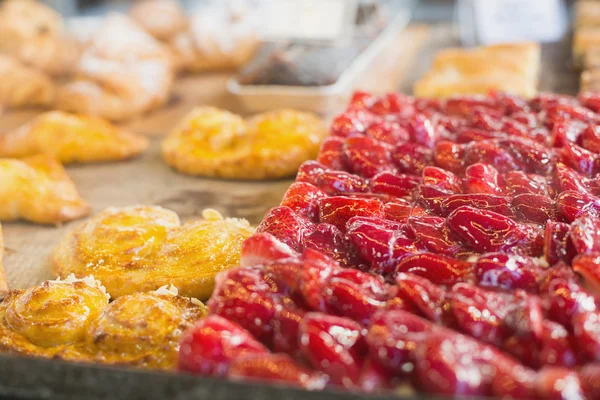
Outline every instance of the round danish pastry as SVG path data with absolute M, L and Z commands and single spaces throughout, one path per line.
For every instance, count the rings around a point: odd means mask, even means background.
M 246 121 L 239 116 L 224 110 L 211 107 L 200 107 L 189 113 L 184 119 L 162 143 L 163 156 L 166 162 L 180 172 L 192 175 L 211 176 L 236 179 L 267 179 L 293 176 L 302 162 L 316 157 L 322 140 L 327 135 L 327 131 L 319 118 L 311 113 L 289 110 L 281 110 L 259 114 Z
M 157 206 L 135 206 L 121 209 L 110 208 L 92 218 L 66 236 L 59 245 L 53 256 L 54 273 L 58 276 L 65 276 L 72 273 L 79 277 L 92 274 L 101 281 L 113 298 L 136 292 L 155 290 L 164 285 L 173 284 L 183 296 L 205 299 L 209 296 L 214 286 L 214 277 L 219 271 L 238 265 L 242 242 L 254 232 L 247 221 L 223 217 L 215 211 L 205 210 L 202 220 L 192 221 L 181 226 L 177 213 Z

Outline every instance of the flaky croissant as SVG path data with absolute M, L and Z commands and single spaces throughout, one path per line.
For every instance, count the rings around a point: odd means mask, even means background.
M 148 140 L 141 136 L 132 134 L 114 126 L 105 120 L 89 116 L 71 114 L 59 111 L 52 111 L 40 115 L 30 122 L 12 132 L 0 136 L 0 157 L 23 157 L 38 154 L 45 154 L 54 157 L 63 163 L 110 161 L 127 159 L 138 155 L 148 147 Z
M 60 163 L 51 157 L 41 155 L 22 159 L 0 158 L 0 221 L 23 219 L 37 223 L 50 224 L 56 224 L 83 217 L 91 211 L 90 207 L 79 195 L 75 186 Z

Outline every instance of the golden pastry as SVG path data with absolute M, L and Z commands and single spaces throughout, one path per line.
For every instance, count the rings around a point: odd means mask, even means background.
M 600 26 L 600 3 L 596 1 L 585 0 L 580 0 L 575 3 L 574 10 L 574 24 L 577 29 L 581 27 L 592 26 L 596 27 Z
M 22 157 L 37 154 L 45 154 L 56 158 L 63 163 L 82 162 L 91 162 L 121 160 L 137 156 L 147 148 L 149 142 L 146 138 L 126 132 L 99 118 L 56 111 L 42 114 L 22 127 L 10 133 L 0 136 L 0 157 Z
M 55 276 L 65 276 L 72 273 L 79 277 L 91 274 L 102 282 L 112 297 L 118 297 L 136 292 L 153 290 L 167 284 L 174 284 L 184 296 L 207 299 L 214 288 L 214 277 L 218 272 L 238 265 L 242 242 L 254 232 L 246 220 L 223 218 L 215 210 L 205 210 L 202 220 L 192 221 L 181 226 L 177 213 L 157 206 L 135 206 L 121 209 L 110 208 L 88 220 L 65 237 L 56 249 L 52 259 Z
M 4 298 L 7 293 L 8 293 L 8 289 L 5 272 L 3 266 L 3 259 L 4 245 L 3 241 L 2 228 L 0 224 L 0 298 Z
M 199 72 L 209 70 L 234 69 L 243 65 L 255 54 L 260 42 L 250 18 L 243 14 L 232 14 L 223 9 L 217 9 L 207 8 L 193 15 L 190 19 L 190 26 L 188 30 L 173 37 L 168 41 L 175 56 L 183 69 L 192 72 Z
M 328 133 L 319 118 L 310 113 L 288 110 L 275 111 L 259 114 L 246 121 L 239 116 L 226 111 L 211 107 L 199 107 L 189 113 L 162 143 L 162 151 L 165 161 L 174 168 L 186 174 L 241 179 L 266 179 L 293 176 L 302 162 L 316 157 L 321 142 Z
M 94 35 L 88 47 L 84 52 L 78 64 L 75 78 L 59 89 L 57 99 L 57 108 L 71 112 L 94 115 L 115 121 L 128 119 L 140 115 L 165 103 L 170 96 L 173 80 L 173 68 L 171 55 L 168 50 L 129 18 L 123 15 L 116 14 L 107 17 L 102 26 Z
M 431 68 L 414 86 L 414 95 L 422 97 L 446 97 L 456 94 L 486 94 L 490 91 L 497 90 L 529 97 L 536 95 L 540 63 L 540 46 L 536 43 L 520 43 L 518 44 L 502 44 L 480 47 L 473 49 L 447 49 L 439 52 L 435 57 Z
M 71 72 L 79 55 L 79 49 L 76 41 L 69 37 L 66 33 L 61 16 L 54 10 L 37 1 L 31 0 L 7 0 L 0 4 L 0 53 L 11 55 L 27 65 L 43 71 L 52 75 L 64 75 Z
M 574 61 L 577 66 L 582 66 L 584 62 L 587 53 L 600 48 L 600 26 L 586 26 L 578 28 L 574 31 L 573 40 L 573 53 Z
M 109 303 L 109 297 L 101 283 L 92 277 L 77 279 L 71 276 L 63 280 L 49 281 L 25 290 L 12 290 L 0 305 L 0 351 L 26 355 L 77 361 L 125 365 L 155 369 L 171 369 L 176 365 L 179 335 L 196 320 L 205 314 L 205 307 L 199 301 L 179 296 L 176 289 L 164 287 L 154 292 L 130 294 Z
M 44 106 L 50 105 L 54 100 L 56 90 L 55 85 L 49 77 L 43 73 L 30 67 L 24 65 L 12 57 L 0 54 L 0 107 L 14 108 Z
M 188 21 L 183 10 L 180 5 L 176 0 L 143 0 L 136 3 L 131 9 L 129 13 L 130 17 L 132 18 L 149 33 L 157 39 L 162 41 L 167 40 L 177 34 L 187 29 Z
M 80 218 L 90 213 L 91 208 L 79 195 L 75 186 L 60 163 L 51 157 L 40 155 L 22 159 L 0 158 L 0 220 L 12 220 L 23 219 L 37 223 L 56 224 Z

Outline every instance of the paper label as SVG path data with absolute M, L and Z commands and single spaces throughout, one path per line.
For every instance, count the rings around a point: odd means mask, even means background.
M 357 2 L 352 0 L 263 0 L 261 4 L 262 17 L 266 23 L 261 28 L 261 33 L 264 39 L 269 40 L 303 39 L 308 40 L 335 40 L 341 38 L 350 33 L 354 25 L 354 18 L 356 14 Z
M 522 40 L 547 42 L 558 41 L 565 34 L 567 25 L 566 9 L 562 0 L 472 0 L 474 8 L 474 24 L 479 42 L 486 44 L 503 42 L 524 41 Z

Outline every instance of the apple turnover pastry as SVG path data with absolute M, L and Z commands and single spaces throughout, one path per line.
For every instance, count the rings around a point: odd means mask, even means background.
M 12 290 L 0 305 L 0 351 L 18 354 L 76 361 L 133 366 L 152 369 L 171 369 L 176 365 L 179 335 L 205 313 L 205 307 L 200 301 L 179 296 L 175 287 L 163 287 L 154 292 L 136 293 L 121 297 L 110 303 L 108 294 L 99 281 L 90 276 L 80 279 L 70 276 L 63 280 L 47 281 L 38 286 L 23 290 Z
M 288 110 L 281 110 L 258 114 L 248 120 L 227 111 L 211 107 L 199 107 L 189 113 L 162 143 L 162 153 L 166 162 L 180 172 L 192 175 L 211 176 L 238 179 L 266 179 L 293 176 L 302 162 L 316 157 L 322 140 L 328 134 L 320 118 L 310 113 Z
M 74 183 L 68 176 L 62 165 L 53 158 L 43 155 L 39 155 L 22 159 L 0 158 L 0 221 L 23 219 L 33 222 L 45 224 L 56 224 L 80 218 L 88 214 L 91 210 L 90 206 L 80 197 Z
M 144 137 L 127 132 L 114 126 L 105 120 L 95 117 L 71 114 L 59 111 L 51 111 L 43 114 L 13 132 L 0 136 L 0 157 L 23 157 L 36 154 L 45 154 L 56 158 L 63 163 L 82 162 L 80 163 L 122 160 L 136 156 L 142 153 L 148 146 L 148 140 Z
M 108 17 L 92 38 L 89 45 L 82 55 L 77 67 L 75 79 L 58 89 L 57 108 L 67 111 L 94 115 L 115 121 L 128 119 L 140 115 L 165 103 L 170 96 L 174 73 L 171 55 L 168 50 L 129 18 L 123 15 L 115 14 Z
M 0 96 L 0 107 L 13 108 L 17 108 L 41 106 L 49 106 L 54 100 L 56 90 L 55 85 L 49 77 L 44 73 L 24 65 L 12 57 L 0 54 Z
M 0 298 L 4 298 L 8 291 L 8 288 L 5 273 L 3 266 L 3 257 L 4 247 L 2 229 L 1 224 L 0 227 Z
M 247 221 L 222 217 L 219 213 L 213 210 L 204 210 L 202 220 L 191 221 L 181 225 L 177 213 L 157 206 L 135 206 L 121 209 L 109 208 L 85 222 L 64 238 L 56 249 L 52 259 L 54 275 L 59 276 L 73 274 L 80 278 L 91 274 L 101 281 L 113 298 L 141 291 L 154 290 L 166 284 L 174 284 L 183 296 L 205 299 L 209 297 L 214 287 L 214 277 L 218 272 L 238 265 L 242 242 L 254 232 Z
M 56 76 L 69 74 L 75 65 L 80 52 L 79 47 L 75 40 L 67 35 L 62 18 L 57 12 L 38 1 L 30 0 L 7 0 L 0 4 L 0 53 L 12 55 L 24 64 L 52 75 Z

